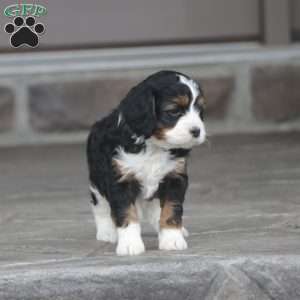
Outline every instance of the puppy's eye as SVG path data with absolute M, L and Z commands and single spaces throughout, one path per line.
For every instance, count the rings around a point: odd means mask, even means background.
M 168 115 L 168 116 L 173 117 L 178 117 L 182 115 L 182 111 L 181 111 L 177 109 L 173 109 L 175 110 L 170 110 L 166 112 Z

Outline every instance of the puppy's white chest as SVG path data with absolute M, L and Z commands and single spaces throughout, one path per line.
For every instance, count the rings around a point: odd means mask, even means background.
M 143 151 L 137 154 L 130 153 L 126 153 L 123 148 L 119 148 L 118 153 L 115 159 L 121 167 L 123 175 L 132 174 L 138 179 L 142 186 L 142 197 L 147 198 L 151 197 L 158 188 L 160 182 L 164 177 L 167 174 L 175 169 L 177 163 L 175 159 L 171 159 L 170 153 L 159 148 L 147 142 L 145 151 Z

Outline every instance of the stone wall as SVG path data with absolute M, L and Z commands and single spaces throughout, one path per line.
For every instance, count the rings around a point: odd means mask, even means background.
M 173 69 L 187 73 L 201 83 L 207 100 L 207 112 L 206 117 L 210 133 L 247 132 L 289 129 L 300 129 L 300 50 L 298 57 L 286 55 L 282 60 L 255 59 L 255 55 L 251 60 L 236 60 L 213 63 L 200 62 L 192 65 L 178 63 L 171 66 L 140 67 L 127 69 L 122 68 L 111 70 L 107 70 L 86 68 L 75 72 L 65 68 L 55 71 L 45 69 L 37 71 L 29 70 L 23 74 L 2 73 L 0 79 L 0 136 L 1 144 L 33 141 L 46 140 L 55 136 L 66 137 L 79 133 L 83 137 L 91 124 L 109 112 L 124 97 L 131 87 L 153 72 L 162 69 Z

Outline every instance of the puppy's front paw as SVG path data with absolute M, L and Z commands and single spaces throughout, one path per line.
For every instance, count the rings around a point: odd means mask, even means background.
M 159 234 L 159 249 L 162 250 L 183 250 L 188 248 L 186 247 L 188 247 L 183 235 L 183 230 L 181 229 L 162 229 Z
M 139 239 L 133 240 L 123 240 L 119 241 L 117 246 L 116 251 L 117 255 L 121 256 L 134 255 L 138 255 L 146 251 L 143 242 L 140 237 Z
M 118 231 L 118 244 L 116 250 L 117 255 L 121 256 L 132 255 L 138 255 L 144 252 L 145 252 L 145 247 L 143 242 L 141 238 L 141 234 L 140 225 L 138 224 L 130 224 L 125 228 L 119 228 Z

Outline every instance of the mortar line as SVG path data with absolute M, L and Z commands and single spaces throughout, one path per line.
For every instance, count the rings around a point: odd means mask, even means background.
M 17 80 L 15 86 L 14 85 L 15 93 L 15 99 L 16 105 L 15 118 L 16 116 L 15 127 L 16 133 L 20 134 L 24 133 L 28 134 L 28 132 L 31 132 L 31 128 L 29 124 L 29 120 L 28 97 L 28 91 L 27 86 L 24 82 Z

